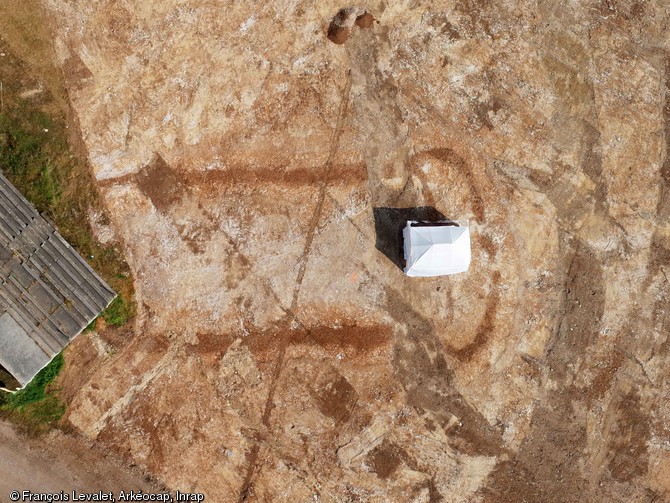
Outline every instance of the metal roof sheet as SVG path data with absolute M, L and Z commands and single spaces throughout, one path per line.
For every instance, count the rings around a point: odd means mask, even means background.
M 0 364 L 23 385 L 27 384 L 36 374 L 94 319 L 102 312 L 117 295 L 16 189 L 4 176 L 0 173 Z

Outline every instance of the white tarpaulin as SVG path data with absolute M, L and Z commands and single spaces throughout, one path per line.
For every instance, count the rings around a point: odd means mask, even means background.
M 471 257 L 469 229 L 467 225 L 441 225 L 437 223 L 424 224 L 409 220 L 403 230 L 404 246 L 404 254 L 406 265 L 404 272 L 409 276 L 417 276 L 422 277 L 448 275 L 466 271 L 469 267 Z

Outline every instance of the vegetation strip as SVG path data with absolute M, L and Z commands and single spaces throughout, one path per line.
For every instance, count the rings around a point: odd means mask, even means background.
M 0 13 L 12 17 L 25 17 L 12 24 L 26 29 L 5 32 L 0 38 L 2 97 L 0 112 L 0 170 L 39 211 L 54 223 L 60 233 L 94 269 L 119 295 L 101 315 L 107 325 L 120 327 L 134 317 L 136 311 L 132 276 L 120 250 L 114 244 L 102 245 L 94 237 L 89 221 L 89 211 L 105 216 L 84 150 L 78 148 L 75 128 L 69 120 L 68 101 L 61 72 L 53 63 L 53 50 L 45 19 L 38 2 L 28 0 L 20 12 L 0 6 Z M 0 396 L 0 416 L 13 420 L 31 433 L 45 431 L 64 414 L 65 407 L 52 383 L 63 366 L 63 355 L 59 355 L 42 370 L 28 386 L 13 395 Z M 95 329 L 95 320 L 86 330 Z

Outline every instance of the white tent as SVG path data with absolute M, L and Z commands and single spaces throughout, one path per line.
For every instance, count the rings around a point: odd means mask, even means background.
M 469 229 L 466 222 L 457 225 L 437 222 L 427 224 L 409 220 L 403 230 L 404 246 L 404 254 L 406 265 L 404 272 L 409 276 L 415 276 L 422 277 L 448 275 L 466 271 L 469 267 L 471 257 Z

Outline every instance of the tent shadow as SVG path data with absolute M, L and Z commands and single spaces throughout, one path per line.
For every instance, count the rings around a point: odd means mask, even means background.
M 402 231 L 408 220 L 429 221 L 449 221 L 442 213 L 433 207 L 427 206 L 407 208 L 391 208 L 385 207 L 373 208 L 373 213 L 375 222 L 376 242 L 375 246 L 381 252 L 398 267 L 402 270 L 404 266 L 403 244 Z

